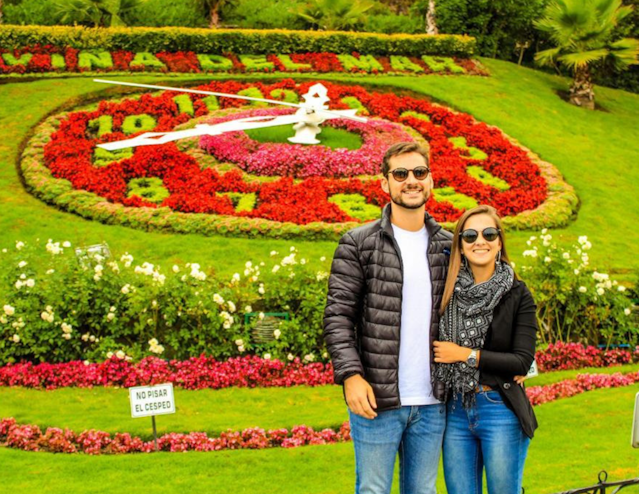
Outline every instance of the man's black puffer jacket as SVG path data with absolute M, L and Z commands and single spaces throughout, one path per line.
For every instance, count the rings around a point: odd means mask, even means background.
M 390 204 L 384 208 L 381 219 L 350 231 L 342 237 L 335 253 L 330 275 L 327 302 L 324 315 L 324 336 L 333 363 L 335 383 L 340 384 L 347 378 L 355 374 L 361 375 L 372 385 L 379 411 L 400 407 L 398 373 L 403 277 L 401 255 L 390 224 Z M 428 234 L 428 256 L 433 294 L 430 335 L 432 342 L 438 335 L 439 311 L 444 288 L 450 253 L 452 235 L 435 222 L 433 218 L 426 214 L 425 223 Z

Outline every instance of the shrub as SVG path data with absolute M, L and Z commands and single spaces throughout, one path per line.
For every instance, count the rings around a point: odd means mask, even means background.
M 323 52 L 346 53 L 358 52 L 373 55 L 400 55 L 417 56 L 428 55 L 470 57 L 474 53 L 475 40 L 467 36 L 449 35 L 430 36 L 424 35 L 394 35 L 329 31 L 325 32 L 278 30 L 261 30 L 195 29 L 171 27 L 163 28 L 103 28 L 22 26 L 5 25 L 0 27 L 0 47 L 13 49 L 36 45 L 50 45 L 83 49 L 94 49 L 112 51 L 121 50 L 156 53 L 167 51 L 192 51 L 198 53 L 220 53 L 254 54 Z
M 573 341 L 596 345 L 602 343 L 636 343 L 639 330 L 632 323 L 632 306 L 625 287 L 610 279 L 608 274 L 600 273 L 590 266 L 588 252 L 592 245 L 585 236 L 579 237 L 578 242 L 568 249 L 563 249 L 552 242 L 552 236 L 543 229 L 540 236 L 531 236 L 527 243 L 530 249 L 523 252 L 525 260 L 521 270 L 522 277 L 530 287 L 538 307 L 538 319 L 541 338 L 544 343 L 567 342 Z

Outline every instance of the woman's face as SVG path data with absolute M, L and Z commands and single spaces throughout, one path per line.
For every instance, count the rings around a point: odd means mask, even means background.
M 495 221 L 487 214 L 477 214 L 468 218 L 461 232 L 471 229 L 478 232 L 477 239 L 472 243 L 467 243 L 464 239 L 460 239 L 462 251 L 468 262 L 471 267 L 485 267 L 495 263 L 495 258 L 502 247 L 501 236 L 492 241 L 486 240 L 483 235 L 483 230 L 490 227 L 497 228 Z

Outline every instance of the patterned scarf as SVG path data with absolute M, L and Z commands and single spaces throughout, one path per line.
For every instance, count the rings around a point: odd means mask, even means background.
M 511 267 L 504 262 L 498 262 L 493 276 L 485 282 L 475 284 L 473 276 L 469 268 L 465 264 L 460 270 L 451 299 L 441 319 L 439 329 L 439 340 L 452 342 L 464 347 L 475 349 L 483 348 L 487 332 L 493 318 L 493 312 L 503 295 L 511 289 L 514 281 L 514 273 Z M 445 383 L 446 397 L 461 395 L 464 408 L 472 408 L 475 403 L 475 392 L 479 382 L 479 369 L 468 366 L 464 361 L 451 364 L 438 363 L 433 366 L 433 380 Z

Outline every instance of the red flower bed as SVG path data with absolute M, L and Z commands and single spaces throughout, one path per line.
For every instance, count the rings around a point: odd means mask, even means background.
M 336 72 L 369 73 L 365 68 L 356 66 L 345 67 L 336 54 L 328 52 L 283 55 L 277 54 L 266 55 L 262 61 L 272 64 L 272 66 L 245 66 L 235 54 L 229 52 L 222 55 L 232 63 L 209 69 L 201 64 L 196 53 L 191 51 L 163 52 L 151 54 L 163 64 L 152 63 L 148 64 L 132 64 L 137 53 L 124 50 L 98 52 L 104 55 L 110 54 L 112 62 L 109 66 L 97 66 L 89 68 L 78 67 L 78 55 L 82 51 L 74 48 L 49 45 L 34 45 L 17 49 L 0 48 L 0 74 L 16 74 L 46 72 L 112 72 L 117 71 L 138 72 L 142 71 L 184 73 L 228 72 L 238 73 L 251 72 L 280 72 L 297 73 L 304 72 L 325 73 Z M 417 72 L 407 69 L 392 67 L 388 57 L 376 56 L 375 59 L 383 69 L 371 69 L 371 73 L 385 72 L 392 73 L 412 73 L 429 74 L 434 73 L 425 62 L 416 57 L 410 57 L 411 63 L 422 70 Z M 454 57 L 454 64 L 463 69 L 465 75 L 487 75 L 487 71 L 471 59 L 461 59 Z M 36 60 L 32 59 L 28 62 L 9 65 L 1 58 L 5 52 L 19 59 L 23 55 L 33 55 Z M 63 68 L 54 67 L 53 55 L 61 55 L 65 62 Z M 442 74 L 451 75 L 452 71 L 446 70 Z M 354 52 L 353 57 L 359 59 L 360 55 Z M 283 58 L 288 56 L 293 65 Z M 92 53 L 97 50 L 85 50 Z
M 71 113 L 52 136 L 44 151 L 45 161 L 54 176 L 71 182 L 74 188 L 90 191 L 112 202 L 137 207 L 158 207 L 138 197 L 127 197 L 127 182 L 133 178 L 159 177 L 170 194 L 161 205 L 182 212 L 217 214 L 307 224 L 313 222 L 337 223 L 355 220 L 329 201 L 331 195 L 340 193 L 365 195 L 368 203 L 383 206 L 389 197 L 379 190 L 379 181 L 371 179 L 312 177 L 295 184 L 289 176 L 270 183 L 246 182 L 239 171 L 220 173 L 210 168 L 202 170 L 193 157 L 178 150 L 175 144 L 137 148 L 132 157 L 98 167 L 93 164 L 92 158 L 97 143 L 124 139 L 133 136 L 122 134 L 122 123 L 127 116 L 145 114 L 154 118 L 157 124 L 153 131 L 169 131 L 191 119 L 192 115 L 181 113 L 174 99 L 176 94 L 167 92 L 157 96 L 146 94 L 137 100 L 125 100 L 121 102 L 102 102 L 96 111 Z M 483 203 L 493 205 L 505 217 L 539 206 L 547 198 L 547 184 L 525 151 L 515 146 L 497 129 L 475 121 L 468 115 L 456 113 L 427 101 L 388 93 L 367 92 L 363 87 L 325 83 L 334 108 L 348 108 L 340 99 L 349 96 L 357 98 L 374 116 L 411 126 L 429 140 L 432 148 L 432 170 L 436 187 L 450 187 Z M 306 93 L 313 82 L 296 85 L 294 81 L 286 80 L 273 84 L 226 82 L 213 82 L 201 88 L 217 92 L 236 93 L 249 87 L 256 87 L 266 96 L 276 89 L 289 89 L 301 95 Z M 500 191 L 473 178 L 465 170 L 469 164 L 481 166 L 510 185 L 510 190 Z M 426 207 L 438 221 L 453 221 L 462 213 L 449 203 L 433 201 L 432 197 Z M 230 197 L 215 194 L 226 192 L 256 193 L 256 207 L 250 211 L 235 211 Z M 489 157 L 484 161 L 472 160 L 447 139 L 453 136 L 465 137 L 468 145 L 478 147 Z M 96 138 L 89 128 L 89 122 L 102 116 L 110 116 L 113 123 L 112 132 Z M 208 111 L 201 95 L 190 95 L 196 117 L 207 115 Z M 219 98 L 220 108 L 235 108 L 242 104 L 237 100 Z M 400 116 L 407 110 L 429 115 L 431 122 L 410 116 Z
M 79 361 L 57 364 L 43 363 L 39 364 L 25 363 L 9 365 L 0 368 L 0 386 L 16 386 L 51 389 L 74 386 L 79 387 L 108 386 L 128 387 L 144 385 L 150 385 L 169 382 L 184 389 L 218 389 L 230 387 L 288 387 L 300 385 L 314 386 L 332 384 L 333 380 L 332 365 L 319 363 L 303 364 L 297 359 L 287 365 L 278 360 L 268 360 L 255 356 L 232 358 L 223 362 L 202 356 L 183 361 L 166 361 L 156 357 L 148 357 L 136 364 L 115 356 L 101 363 L 85 363 Z
M 273 447 L 291 448 L 309 445 L 331 444 L 350 440 L 350 424 L 346 422 L 337 430 L 327 428 L 316 432 L 312 427 L 301 425 L 293 427 L 290 431 L 284 428 L 266 431 L 260 428 L 251 428 L 240 431 L 229 430 L 221 433 L 218 437 L 209 437 L 205 432 L 192 432 L 188 434 L 176 433 L 168 433 L 158 438 L 158 450 L 171 452 L 232 450 L 241 449 L 263 449 Z M 92 455 L 106 454 L 147 453 L 155 450 L 154 441 L 145 441 L 138 437 L 133 437 L 127 433 L 117 433 L 112 436 L 107 432 L 91 429 L 77 434 L 69 429 L 49 428 L 43 433 L 37 425 L 18 425 L 13 417 L 0 420 L 0 445 L 28 451 L 42 451 L 60 453 L 74 453 L 81 452 Z
M 559 342 L 554 344 L 550 344 L 546 350 L 536 352 L 536 360 L 540 371 L 567 370 L 588 367 L 604 367 L 627 364 L 633 361 L 633 356 L 629 350 L 621 349 L 602 350 L 592 346 L 587 346 L 577 343 L 563 343 Z
M 33 388 L 55 389 L 65 387 L 119 386 L 126 387 L 157 384 L 170 382 L 184 389 L 220 389 L 230 387 L 289 387 L 301 385 L 312 386 L 333 384 L 332 364 L 313 363 L 302 364 L 298 358 L 288 364 L 275 359 L 265 359 L 255 356 L 248 356 L 219 361 L 204 356 L 194 357 L 185 361 L 168 361 L 155 357 L 146 357 L 137 364 L 114 356 L 101 363 L 85 363 L 78 361 L 56 364 L 43 363 L 39 364 L 23 363 L 0 367 L 0 386 L 19 386 Z M 606 367 L 630 363 L 632 359 L 630 352 L 625 350 L 604 351 L 576 344 L 563 344 L 559 343 L 536 353 L 536 360 L 541 371 L 561 370 L 595 366 Z

